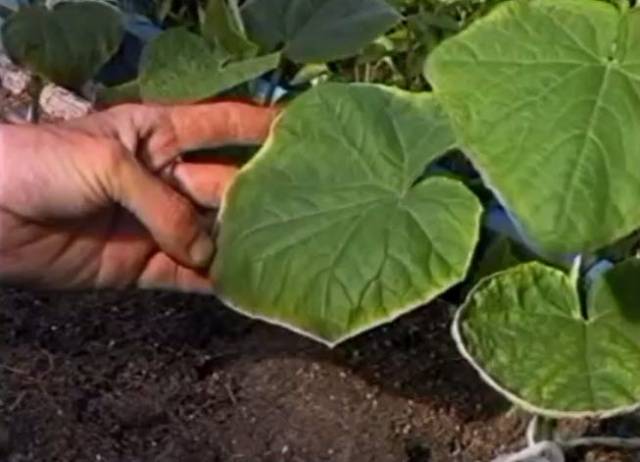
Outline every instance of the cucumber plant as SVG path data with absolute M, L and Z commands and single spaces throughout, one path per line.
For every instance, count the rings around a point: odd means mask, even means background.
M 426 60 L 425 76 L 433 91 L 410 93 L 380 85 L 327 83 L 316 86 L 288 106 L 261 150 L 246 166 L 225 197 L 220 216 L 219 251 L 210 273 L 221 298 L 240 312 L 284 326 L 331 345 L 406 313 L 465 279 L 478 240 L 480 204 L 464 183 L 427 168 L 454 147 L 464 153 L 512 220 L 521 236 L 539 256 L 537 261 L 512 266 L 480 280 L 454 318 L 453 335 L 462 354 L 494 388 L 525 409 L 548 418 L 607 417 L 636 410 L 640 403 L 640 291 L 640 259 L 629 253 L 588 285 L 582 262 L 640 228 L 640 131 L 640 11 L 623 2 L 610 3 L 594 0 L 510 0 L 436 47 Z M 549 264 L 566 255 L 579 256 L 571 268 Z
M 209 0 L 196 25 L 167 29 L 148 44 L 138 77 L 127 85 L 141 100 L 165 103 L 206 100 L 270 73 L 270 84 L 296 89 L 260 151 L 245 165 L 221 204 L 216 257 L 209 272 L 217 294 L 228 306 L 244 314 L 278 324 L 332 346 L 420 307 L 454 287 L 472 287 L 453 321 L 452 334 L 462 354 L 491 386 L 516 404 L 546 419 L 591 417 L 602 418 L 636 410 L 640 404 L 640 290 L 640 260 L 636 254 L 640 224 L 640 38 L 640 11 L 625 1 L 581 0 L 245 0 Z M 552 448 L 555 455 L 572 442 L 543 441 L 537 447 L 533 437 L 527 454 Z M 610 268 L 597 274 L 589 270 L 602 254 L 611 258 Z M 496 209 L 511 228 L 491 227 Z M 526 252 L 510 252 L 511 237 L 526 245 Z M 499 236 L 483 252 L 488 227 Z M 50 78 L 55 73 L 32 64 L 32 68 Z M 32 63 L 16 52 L 14 58 Z

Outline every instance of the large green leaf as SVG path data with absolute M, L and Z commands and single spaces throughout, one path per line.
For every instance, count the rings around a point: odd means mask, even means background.
M 240 27 L 236 22 L 228 5 L 226 0 L 209 0 L 207 6 L 202 27 L 202 33 L 204 37 L 211 44 L 221 49 L 229 56 L 236 59 L 247 58 L 253 58 L 258 52 L 258 46 L 247 39 Z
M 594 285 L 589 293 L 584 317 L 575 283 L 564 273 L 538 263 L 525 264 L 486 279 L 477 286 L 459 312 L 454 323 L 454 336 L 463 354 L 478 368 L 485 379 L 513 401 L 534 412 L 555 417 L 604 417 L 631 410 L 640 404 L 640 269 L 640 260 L 634 259 L 623 263 L 605 273 Z
M 369 43 L 389 29 L 401 19 L 399 13 L 383 0 L 249 0 L 244 6 L 242 12 L 250 37 L 267 50 L 274 50 L 283 45 L 286 57 L 298 62 L 324 62 L 348 57 L 356 54 Z
M 526 234 L 547 250 L 566 252 L 590 251 L 624 236 L 640 226 L 640 94 L 640 10 L 632 9 L 625 13 L 608 3 L 592 0 L 518 0 L 503 4 L 459 35 L 445 42 L 434 51 L 427 63 L 426 73 L 437 95 L 449 113 L 462 144 L 504 203 L 514 212 Z
M 415 94 L 373 85 L 323 84 L 296 99 L 277 123 L 265 146 L 244 169 L 224 198 L 217 256 L 211 272 L 220 296 L 240 312 L 286 326 L 331 345 L 370 328 L 393 319 L 430 300 L 465 276 L 478 236 L 481 207 L 475 196 L 458 181 L 434 176 L 416 183 L 425 167 L 451 146 L 454 140 L 446 117 L 430 94 Z
M 5 48 L 12 60 L 28 68 L 38 75 L 59 85 L 74 89 L 78 89 L 85 83 L 92 78 L 117 50 L 122 40 L 123 28 L 121 17 L 117 10 L 107 5 L 96 2 L 85 2 L 81 3 L 62 3 L 49 10 L 42 6 L 27 6 L 22 8 L 2 25 L 2 39 Z
M 149 46 L 144 62 L 140 78 L 141 95 L 144 100 L 165 103 L 199 101 L 216 95 L 255 78 L 276 67 L 280 59 L 279 52 L 263 56 L 235 62 L 226 62 L 225 54 L 215 52 L 203 38 L 182 28 L 174 28 L 161 33 Z

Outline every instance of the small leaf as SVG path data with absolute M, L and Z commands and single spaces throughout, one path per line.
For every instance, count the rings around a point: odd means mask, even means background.
M 640 403 L 640 287 L 640 260 L 632 259 L 609 270 L 594 284 L 589 294 L 584 319 L 576 287 L 565 273 L 538 263 L 531 263 L 519 266 L 482 281 L 472 293 L 454 321 L 454 335 L 464 356 L 471 360 L 488 382 L 514 402 L 533 412 L 554 417 L 605 417 L 632 410 Z
M 398 12 L 383 0 L 249 0 L 242 9 L 249 36 L 266 50 L 271 51 L 283 46 L 285 56 L 294 61 L 303 63 L 332 61 L 355 55 L 368 44 L 399 22 L 401 18 Z
M 119 104 L 139 102 L 141 101 L 140 92 L 140 84 L 136 79 L 116 86 L 104 88 L 100 88 L 97 93 L 97 104 L 103 107 L 107 107 Z
M 593 0 L 531 0 L 504 2 L 492 12 L 434 50 L 427 62 L 426 74 L 436 94 L 450 115 L 457 135 L 475 164 L 506 206 L 518 219 L 526 235 L 550 253 L 578 253 L 595 250 L 620 238 L 640 227 L 640 208 L 637 203 L 640 190 L 640 103 L 640 9 L 635 8 L 624 14 L 611 4 Z
M 289 327 L 330 345 L 393 319 L 429 301 L 465 277 L 478 236 L 481 207 L 474 195 L 458 181 L 435 177 L 416 182 L 426 166 L 446 151 L 454 141 L 447 118 L 430 94 L 413 94 L 375 85 L 344 85 L 327 83 L 318 86 L 294 100 L 277 123 L 264 147 L 243 169 L 224 198 L 216 258 L 211 273 L 218 293 L 227 303 L 243 313 Z
M 99 70 L 116 52 L 121 42 L 124 32 L 120 14 L 114 8 L 98 2 L 62 3 L 49 10 L 41 6 L 25 6 L 7 20 L 2 27 L 2 37 L 5 49 L 13 61 L 28 68 L 38 75 L 59 85 L 76 90 L 96 75 Z
M 224 50 L 226 54 L 234 59 L 251 58 L 256 56 L 258 52 L 258 46 L 247 39 L 235 22 L 230 10 L 225 0 L 209 0 L 205 14 L 205 18 L 202 28 L 202 33 L 212 46 Z
M 236 62 L 225 63 L 219 54 L 210 48 L 204 39 L 182 28 L 175 28 L 163 32 L 150 44 L 140 77 L 141 93 L 143 100 L 165 103 L 199 101 L 216 95 L 255 78 L 277 67 L 280 60 L 280 54 L 276 53 Z
M 296 86 L 306 84 L 314 80 L 327 75 L 331 73 L 331 72 L 328 66 L 324 64 L 307 64 L 302 67 L 291 80 L 289 83 L 292 86 Z
M 510 239 L 503 235 L 494 236 L 479 260 L 472 275 L 473 283 L 477 282 L 486 277 L 518 265 L 525 262 L 533 260 L 532 256 L 528 255 L 526 251 L 519 247 Z

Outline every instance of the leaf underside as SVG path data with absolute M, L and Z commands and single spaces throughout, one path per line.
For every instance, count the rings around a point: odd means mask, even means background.
M 183 28 L 174 28 L 161 33 L 149 46 L 139 81 L 142 100 L 163 103 L 180 103 L 200 101 L 217 95 L 255 78 L 277 67 L 281 57 L 278 53 L 232 62 L 226 62 L 226 53 L 218 53 L 201 37 Z
M 628 234 L 640 226 L 640 208 L 636 205 L 640 190 L 640 23 L 640 9 L 631 9 L 625 14 L 609 3 L 592 0 L 518 0 L 505 3 L 455 37 L 445 42 L 432 53 L 426 67 L 426 75 L 451 118 L 457 135 L 465 149 L 503 202 L 516 216 L 525 234 L 545 249 L 554 252 L 577 252 L 594 250 Z
M 285 55 L 293 61 L 307 63 L 318 63 L 350 57 L 358 53 L 368 44 L 400 21 L 401 17 L 398 12 L 383 0 L 248 0 L 241 11 L 246 24 L 249 36 L 267 50 L 274 50 L 281 46 Z
M 415 95 L 379 86 L 324 84 L 299 97 L 289 106 L 261 151 L 243 170 L 226 195 L 223 206 L 217 256 L 211 271 L 220 297 L 245 314 L 281 324 L 331 345 L 396 317 L 428 301 L 464 277 L 477 240 L 481 208 L 475 196 L 456 180 L 432 177 L 414 185 L 424 168 L 454 143 L 448 120 L 429 94 Z
M 524 264 L 484 280 L 472 292 L 456 318 L 454 330 L 463 354 L 469 358 L 491 384 L 515 402 L 534 412 L 555 417 L 603 417 L 633 410 L 640 402 L 640 287 L 637 282 L 640 278 L 640 259 L 627 261 L 609 270 L 592 288 L 587 299 L 586 320 L 582 316 L 580 301 L 576 289 L 568 276 L 557 270 L 538 263 Z

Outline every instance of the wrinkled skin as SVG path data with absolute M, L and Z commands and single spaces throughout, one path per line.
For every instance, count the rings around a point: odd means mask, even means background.
M 218 205 L 224 191 L 236 174 L 236 166 L 222 163 L 190 163 L 181 161 L 180 154 L 186 150 L 228 144 L 260 143 L 266 136 L 276 111 L 238 103 L 215 103 L 204 105 L 167 107 L 127 105 L 61 124 L 51 125 L 0 125 L 0 282 L 35 287 L 64 289 L 141 287 L 206 292 L 212 287 L 207 270 L 214 253 L 210 220 L 203 219 Z

